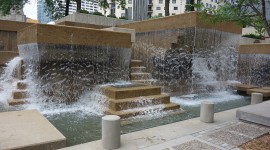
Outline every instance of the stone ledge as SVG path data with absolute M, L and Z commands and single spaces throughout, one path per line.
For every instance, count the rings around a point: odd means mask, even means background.
M 240 44 L 239 50 L 239 54 L 270 54 L 270 44 L 242 44 L 241 46 Z
M 29 27 L 25 28 L 19 32 L 18 33 L 18 45 L 33 43 L 59 44 L 78 45 L 104 46 L 116 47 L 127 48 L 131 48 L 131 34 L 129 33 L 124 33 L 94 29 L 78 27 L 65 26 L 59 25 L 50 25 L 40 24 L 36 24 Z
M 270 101 L 269 101 L 254 105 L 252 105 L 248 106 L 237 109 L 236 116 L 239 119 L 255 123 L 267 126 L 270 126 Z
M 242 28 L 234 23 L 230 22 L 220 23 L 214 25 L 207 23 L 200 18 L 199 13 L 195 12 L 190 12 L 192 13 L 186 13 L 178 15 L 148 20 L 126 24 L 117 26 L 117 27 L 135 29 L 137 33 L 142 32 L 147 32 L 160 30 L 177 29 L 181 28 L 198 27 L 202 28 L 219 30 L 221 31 L 239 34 L 243 33 L 242 32 Z
M 9 149 L 26 150 L 32 149 L 45 150 L 50 150 L 62 148 L 66 146 L 66 139 L 49 121 L 36 110 L 25 110 L 21 111 L 4 112 L 0 113 L 0 149 L 5 150 Z

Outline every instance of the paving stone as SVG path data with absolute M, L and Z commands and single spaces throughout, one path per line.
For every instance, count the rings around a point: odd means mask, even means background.
M 206 136 L 209 138 L 212 138 L 217 140 L 219 141 L 223 141 L 221 142 L 226 143 L 228 144 L 236 147 L 241 145 L 241 144 L 245 143 L 250 140 L 252 139 L 245 136 L 242 136 L 238 134 L 230 132 L 227 131 L 229 130 L 219 130 L 221 131 L 214 132 Z
M 239 135 L 245 136 L 245 135 L 251 138 L 255 138 L 265 134 L 265 133 L 269 132 L 269 130 L 265 128 L 260 128 L 256 126 L 250 124 L 244 123 L 239 123 L 237 124 L 232 126 L 226 129 L 227 130 L 236 132 L 240 133 Z
M 172 147 L 176 150 L 220 150 L 220 149 L 207 144 L 199 141 L 197 140 L 191 140 L 193 141 L 185 142 L 185 143 Z

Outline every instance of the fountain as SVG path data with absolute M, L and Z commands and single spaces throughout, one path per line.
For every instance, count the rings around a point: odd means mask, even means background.
M 238 44 L 240 28 L 230 23 L 230 29 L 226 28 L 227 24 L 212 26 L 202 23 L 195 12 L 181 15 L 146 21 L 132 23 L 119 26 L 123 28 L 136 29 L 136 41 L 132 46 L 132 38 L 130 34 L 104 30 L 63 26 L 43 25 L 39 24 L 27 27 L 18 33 L 18 43 L 20 58 L 24 61 L 25 73 L 22 82 L 27 83 L 28 96 L 26 105 L 8 107 L 0 101 L 0 111 L 36 109 L 42 114 L 62 133 L 67 137 L 67 145 L 73 145 L 100 139 L 100 120 L 107 108 L 116 111 L 123 110 L 123 116 L 129 117 L 123 120 L 122 132 L 126 133 L 195 117 L 199 115 L 199 104 L 206 99 L 217 103 L 215 111 L 221 111 L 249 104 L 247 98 L 237 95 L 232 91 L 228 90 L 227 85 L 237 81 Z M 154 80 L 151 80 L 152 86 L 130 82 L 130 70 L 149 72 Z M 172 111 L 179 109 L 179 105 L 187 112 Z M 167 109 L 164 104 L 171 105 L 169 111 L 162 111 Z M 149 91 L 150 95 L 143 95 L 142 91 Z M 136 110 L 137 116 L 129 115 Z M 142 61 L 131 61 L 131 57 Z M 7 92 L 6 87 L 0 95 Z M 10 65 L 7 69 L 15 70 Z M 160 92 L 165 92 L 173 97 L 164 94 Z M 147 111 L 141 108 L 148 107 Z M 130 69 L 135 64 L 136 68 Z M 129 88 L 134 88 L 130 93 Z M 114 99 L 108 102 L 108 98 Z
M 237 78 L 237 70 L 238 50 L 241 28 L 232 23 L 220 24 L 212 26 L 202 21 L 202 20 L 197 13 L 188 13 L 186 14 L 139 22 L 119 26 L 136 30 L 136 42 L 133 46 L 133 58 L 145 62 L 143 64 L 156 80 L 155 85 L 159 85 L 163 87 L 164 91 L 175 95 L 206 92 L 223 89 L 227 88 L 226 85 Z M 232 29 L 227 29 L 226 24 L 230 26 Z
M 131 52 L 130 48 L 131 44 L 130 39 L 130 34 L 124 33 L 120 33 L 90 29 L 84 29 L 68 27 L 47 25 L 33 25 L 21 31 L 18 36 L 19 40 L 19 50 L 20 56 L 24 59 L 26 71 L 26 76 L 31 77 L 36 86 L 35 89 L 40 90 L 35 92 L 43 95 L 47 95 L 43 101 L 54 101 L 71 103 L 79 99 L 80 95 L 90 90 L 95 85 L 107 82 L 112 82 L 118 80 L 128 80 L 129 68 L 129 64 Z

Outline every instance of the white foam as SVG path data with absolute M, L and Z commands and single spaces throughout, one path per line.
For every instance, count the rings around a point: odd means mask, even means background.
M 206 100 L 209 101 L 216 103 L 224 102 L 229 101 L 235 101 L 243 98 L 243 96 L 237 95 L 231 92 L 226 91 L 222 91 L 220 92 L 210 93 L 206 96 L 201 94 L 195 95 L 192 96 L 194 97 L 183 95 L 184 96 L 171 97 L 171 101 L 178 104 L 186 106 L 197 106 L 201 104 L 201 102 Z

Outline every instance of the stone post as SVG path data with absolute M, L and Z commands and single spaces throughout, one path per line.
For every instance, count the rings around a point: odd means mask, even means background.
M 206 123 L 210 123 L 214 122 L 214 103 L 209 101 L 202 101 L 201 104 L 200 115 L 200 119 L 201 121 Z
M 116 149 L 120 147 L 121 146 L 120 131 L 120 117 L 115 115 L 109 115 L 102 117 L 102 144 L 103 148 L 108 150 L 112 149 Z
M 252 93 L 251 96 L 251 105 L 257 104 L 262 102 L 263 100 L 263 94 L 261 93 Z

